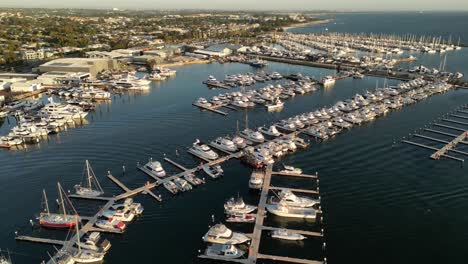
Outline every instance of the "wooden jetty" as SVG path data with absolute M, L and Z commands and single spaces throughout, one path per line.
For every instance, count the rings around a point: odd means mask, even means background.
M 217 109 L 219 107 L 213 107 L 215 106 L 209 107 L 196 103 L 195 101 L 194 103 L 191 103 L 195 106 L 198 107 L 203 110 L 207 110 L 224 116 L 228 115 L 228 113 L 221 111 Z M 223 105 L 218 106 L 220 107 Z
M 433 125 L 435 126 L 447 128 L 454 130 L 461 131 L 465 131 L 467 130 L 457 127 L 455 127 L 451 126 L 438 123 L 434 123 Z
M 323 264 L 323 262 L 321 261 L 311 260 L 295 258 L 279 256 L 270 255 L 262 254 L 258 254 L 257 257 L 257 259 L 262 259 L 269 260 L 286 262 L 304 264 Z
M 312 190 L 300 189 L 294 188 L 276 187 L 272 187 L 272 186 L 268 188 L 271 190 L 281 190 L 294 192 L 303 193 L 315 194 L 319 194 L 320 193 L 316 190 Z
M 73 195 L 68 195 L 69 198 L 80 199 L 90 200 L 103 201 L 109 201 L 113 199 L 114 198 L 108 197 L 102 197 L 98 196 L 94 197 L 88 196 L 75 195 L 71 194 Z
M 38 243 L 55 245 L 64 246 L 66 243 L 66 241 L 53 239 L 43 238 L 27 236 L 20 235 L 22 236 L 16 236 L 15 239 L 21 241 L 33 242 Z
M 455 120 L 449 119 L 445 119 L 447 118 L 441 120 L 443 120 L 443 121 L 452 123 L 457 124 L 468 126 L 468 123 Z
M 109 173 L 108 175 L 107 173 L 107 177 L 111 180 L 122 189 L 126 192 L 130 192 L 131 190 L 121 182 Z
M 172 160 L 166 157 L 163 159 L 167 162 L 180 169 L 180 170 L 187 171 L 188 169 Z
M 438 134 L 449 136 L 453 137 L 457 137 L 457 135 L 445 132 L 432 129 L 423 129 L 426 131 Z
M 272 231 L 281 230 L 285 230 L 285 229 L 291 232 L 292 232 L 308 236 L 319 237 L 323 237 L 323 234 L 319 232 L 306 231 L 302 230 L 298 230 L 282 228 L 266 226 L 262 226 L 262 229 L 265 230 Z
M 454 139 L 450 142 L 446 142 L 446 145 L 431 155 L 431 158 L 434 159 L 438 159 L 447 152 L 454 149 L 459 142 L 464 141 L 465 139 L 468 135 L 468 131 L 466 131 Z
M 316 175 L 299 174 L 295 173 L 279 172 L 272 172 L 272 175 L 284 176 L 295 177 L 300 177 L 304 178 L 317 179 L 318 177 L 317 173 Z

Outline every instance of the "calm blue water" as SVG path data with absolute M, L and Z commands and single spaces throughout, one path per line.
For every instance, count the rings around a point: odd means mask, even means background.
M 270 240 L 265 234 L 260 252 L 319 260 L 326 255 L 330 263 L 466 263 L 465 246 L 468 242 L 468 187 L 467 168 L 454 161 L 433 161 L 429 159 L 430 151 L 396 143 L 402 138 L 468 101 L 468 90 L 455 90 L 426 100 L 344 133 L 329 142 L 311 144 L 310 148 L 285 157 L 278 162 L 302 167 L 308 173 L 320 172 L 320 188 L 323 204 L 327 249 L 322 252 L 320 240 L 310 238 L 302 243 L 285 243 Z M 179 67 L 177 78 L 155 85 L 148 94 L 114 96 L 111 103 L 102 104 L 87 117 L 89 124 L 63 132 L 27 149 L 0 151 L 1 168 L 0 183 L 0 214 L 3 218 L 0 227 L 0 247 L 13 250 L 15 263 L 38 263 L 54 250 L 49 246 L 15 242 L 14 231 L 48 237 L 66 237 L 65 233 L 30 228 L 28 221 L 40 211 L 41 189 L 46 188 L 51 205 L 56 197 L 55 186 L 59 180 L 68 190 L 79 181 L 84 160 L 88 158 L 108 195 L 119 194 L 121 190 L 103 176 L 108 169 L 129 187 L 138 187 L 150 179 L 134 168 L 138 160 L 142 162 L 151 157 L 162 160 L 164 153 L 187 167 L 200 163 L 184 151 L 196 139 L 206 140 L 235 132 L 237 121 L 243 122 L 245 113 L 230 111 L 226 117 L 196 109 L 190 103 L 198 97 L 210 97 L 225 90 L 208 90 L 201 82 L 210 74 L 220 78 L 227 74 L 254 71 L 249 66 L 240 64 L 209 64 Z M 223 200 L 238 194 L 244 196 L 248 202 L 255 203 L 259 197 L 248 192 L 247 183 L 251 170 L 234 160 L 223 165 L 227 175 L 219 181 L 211 181 L 189 193 L 173 197 L 160 190 L 165 202 L 161 204 L 146 195 L 139 195 L 135 199 L 143 204 L 146 210 L 143 216 L 134 221 L 124 235 L 111 235 L 112 249 L 106 257 L 106 263 L 212 263 L 196 259 L 197 251 L 203 247 L 201 239 L 211 221 L 211 215 L 221 222 Z M 377 82 L 383 83 L 382 79 L 366 78 L 362 80 L 347 79 L 338 81 L 334 87 L 287 101 L 283 112 L 269 113 L 258 107 L 248 111 L 249 126 L 258 126 L 323 106 L 329 106 L 337 101 L 375 88 Z M 317 77 L 333 73 L 329 70 L 270 63 L 266 70 L 287 73 L 300 72 Z M 301 222 L 289 222 L 270 216 L 265 219 L 269 225 L 318 230 L 314 224 Z M 102 204 L 82 201 L 74 203 L 82 215 L 89 215 Z M 276 178 L 273 185 L 313 187 L 311 182 Z M 252 226 L 231 226 L 236 230 L 251 232 Z M 0 129 L 3 134 L 12 125 L 5 121 Z M 168 172 L 178 172 L 172 166 L 162 163 Z M 123 176 L 122 167 L 125 163 L 127 171 Z M 180 153 L 180 157 L 175 157 L 176 148 Z M 390 80 L 389 85 L 398 83 Z

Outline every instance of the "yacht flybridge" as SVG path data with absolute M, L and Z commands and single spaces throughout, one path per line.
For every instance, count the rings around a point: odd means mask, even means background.
M 282 190 L 277 194 L 278 201 L 273 198 L 275 197 L 272 197 L 270 202 L 273 203 L 283 203 L 291 207 L 309 208 L 314 206 L 320 203 L 320 200 L 305 197 L 301 197 L 296 195 L 292 192 L 288 190 Z
M 230 152 L 236 152 L 238 149 L 235 143 L 231 140 L 223 137 L 220 137 L 211 142 L 211 143 L 214 147 L 215 146 L 220 149 Z
M 316 210 L 311 208 L 305 208 L 293 207 L 286 204 L 282 202 L 278 203 L 270 203 L 266 205 L 266 210 L 272 214 L 283 217 L 296 218 L 312 219 L 315 220 L 316 218 Z
M 245 243 L 251 239 L 245 235 L 246 234 L 234 232 L 228 228 L 223 224 L 217 224 L 212 227 L 209 230 L 203 237 L 203 240 L 206 242 L 217 244 L 233 245 Z
M 204 159 L 210 160 L 214 160 L 218 158 L 218 154 L 205 144 L 203 144 L 197 139 L 193 144 L 191 148 L 187 151 L 190 153 L 196 156 L 198 156 Z
M 83 181 L 79 184 L 74 186 L 76 194 L 82 196 L 92 197 L 96 197 L 101 195 L 105 193 L 104 192 L 95 175 L 88 160 L 86 160 L 85 163 L 82 180 Z
M 263 143 L 265 140 L 264 136 L 259 132 L 247 128 L 247 129 L 244 130 L 240 132 L 240 136 L 241 136 L 250 141 L 257 143 Z
M 240 197 L 236 199 L 232 196 L 224 205 L 225 213 L 229 214 L 233 214 L 238 213 L 247 214 L 252 212 L 256 210 L 257 208 L 256 206 L 245 204 L 245 203 L 241 197 Z
M 161 163 L 158 161 L 153 161 L 153 159 L 151 157 L 148 162 L 144 165 L 140 167 L 137 167 L 141 170 L 152 176 L 157 177 L 164 177 L 166 176 L 166 172 L 165 171 L 162 167 Z

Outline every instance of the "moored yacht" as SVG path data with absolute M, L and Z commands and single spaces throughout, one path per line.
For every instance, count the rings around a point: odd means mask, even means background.
M 220 256 L 224 258 L 232 259 L 236 259 L 241 257 L 246 253 L 235 246 L 233 245 L 221 245 L 215 244 L 213 245 L 209 245 L 204 253 L 208 256 L 218 257 Z
M 284 169 L 279 172 L 285 173 L 298 174 L 302 174 L 302 169 L 287 165 L 283 165 Z
M 223 224 L 217 224 L 212 227 L 209 230 L 203 237 L 203 241 L 210 243 L 219 244 L 232 245 L 241 244 L 246 242 L 250 240 L 250 238 L 245 235 L 246 234 L 234 232 L 228 228 Z
M 267 211 L 275 215 L 283 217 L 298 218 L 310 219 L 314 219 L 315 221 L 316 215 L 316 210 L 311 208 L 306 208 L 292 207 L 287 205 L 283 203 L 277 203 L 271 204 L 271 203 L 266 205 L 266 207 Z
M 255 190 L 261 190 L 263 185 L 264 175 L 263 171 L 257 170 L 253 170 L 249 182 L 249 188 Z
M 257 130 L 260 132 L 266 135 L 271 136 L 277 137 L 282 135 L 281 134 L 276 128 L 274 125 L 273 125 L 268 128 L 265 127 L 261 127 Z
M 161 163 L 158 161 L 153 161 L 153 159 L 151 157 L 149 160 L 146 164 L 138 168 L 152 176 L 159 177 L 164 177 L 166 176 L 166 172 L 165 171 L 162 167 Z
M 236 152 L 238 149 L 235 143 L 229 139 L 223 137 L 219 137 L 210 143 L 214 146 L 215 146 L 220 149 L 230 152 Z
M 240 132 L 240 136 L 244 137 L 245 138 L 250 141 L 257 143 L 263 143 L 265 140 L 264 136 L 259 132 L 247 128 L 247 129 L 244 130 Z
M 204 159 L 213 160 L 217 159 L 219 157 L 217 153 L 215 152 L 209 147 L 205 144 L 199 143 L 201 142 L 197 139 L 193 144 L 191 148 L 189 148 L 188 152 L 196 156 L 200 157 Z
M 212 166 L 205 165 L 203 166 L 202 167 L 203 171 L 209 176 L 214 179 L 216 179 L 224 175 L 222 174 L 224 173 L 220 165 Z
M 240 197 L 236 199 L 233 197 L 226 201 L 224 205 L 225 213 L 227 214 L 240 213 L 247 214 L 252 212 L 257 209 L 257 207 L 252 205 L 245 204 L 245 203 L 241 197 Z
M 312 207 L 320 203 L 320 201 L 318 200 L 305 197 L 301 197 L 297 196 L 292 192 L 288 190 L 282 190 L 277 195 L 280 200 L 278 201 L 292 207 L 301 207 L 303 208 Z M 270 203 L 275 203 L 275 200 L 273 196 Z
M 300 234 L 289 231 L 286 229 L 280 229 L 276 230 L 273 230 L 271 233 L 271 237 L 273 238 L 287 240 L 291 240 L 295 241 L 302 240 L 306 239 L 306 237 Z

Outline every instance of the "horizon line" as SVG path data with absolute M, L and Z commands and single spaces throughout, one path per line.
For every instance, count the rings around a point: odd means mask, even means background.
M 29 9 L 74 10 L 97 10 L 102 11 L 104 10 L 111 11 L 115 8 L 120 9 L 114 12 L 123 11 L 207 11 L 211 12 L 216 11 L 241 12 L 294 12 L 298 13 L 317 12 L 328 12 L 332 13 L 349 12 L 351 13 L 356 12 L 417 12 L 421 13 L 428 12 L 468 12 L 468 8 L 463 10 L 457 9 L 420 9 L 388 9 L 384 10 L 380 9 L 349 9 L 345 8 L 341 9 L 303 9 L 299 10 L 295 9 L 282 9 L 242 8 L 184 8 L 144 8 L 122 7 L 115 6 L 111 7 L 32 7 L 10 6 L 0 6 L 0 9 Z

